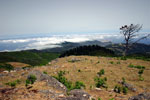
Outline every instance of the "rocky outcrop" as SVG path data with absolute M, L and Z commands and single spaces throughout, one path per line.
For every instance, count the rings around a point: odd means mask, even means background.
M 128 99 L 129 100 L 150 100 L 150 92 L 148 93 L 143 93 L 136 95 L 138 96 L 133 96 Z
M 123 86 L 128 88 L 130 90 L 134 92 L 138 91 L 137 90 L 134 86 L 130 84 L 125 82 L 126 83 L 122 83 Z
M 68 97 L 58 98 L 55 100 L 89 100 L 90 96 L 88 93 L 82 90 L 78 89 L 75 89 L 69 92 L 69 96 Z
M 51 76 L 44 74 L 37 70 L 32 70 L 34 71 L 29 72 L 28 77 L 31 75 L 35 75 L 37 79 L 37 81 L 41 81 L 45 80 L 47 83 L 47 85 L 52 87 L 58 90 L 65 92 L 67 91 L 67 88 L 61 83 L 57 80 Z

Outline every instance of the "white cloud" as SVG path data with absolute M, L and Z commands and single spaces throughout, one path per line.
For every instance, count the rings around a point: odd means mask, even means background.
M 8 51 L 11 49 L 9 48 L 8 50 L 9 45 L 13 46 L 14 45 L 18 45 L 15 47 L 17 48 L 12 50 L 17 50 L 17 51 L 21 50 L 34 49 L 39 49 L 37 50 L 42 49 L 49 48 L 60 47 L 60 45 L 59 44 L 66 41 L 67 42 L 80 42 L 96 40 L 102 41 L 106 41 L 121 42 L 123 41 L 123 36 L 120 34 L 110 34 L 104 33 L 106 34 L 96 33 L 94 33 L 90 34 L 76 34 L 60 35 L 54 35 L 47 37 L 30 38 L 13 39 L 4 40 L 0 40 L 0 44 L 1 46 L 2 44 L 4 48 L 0 48 L 0 51 Z M 4 44 L 8 45 L 6 47 Z

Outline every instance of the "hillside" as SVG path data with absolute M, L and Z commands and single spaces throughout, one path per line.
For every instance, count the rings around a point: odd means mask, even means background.
M 128 50 L 129 54 L 150 54 L 150 45 L 138 43 L 134 45 L 133 46 L 133 47 L 129 49 L 129 52 Z M 113 50 L 115 53 L 121 55 L 124 50 L 124 45 L 122 44 L 110 44 L 112 45 L 107 45 L 106 48 Z
M 108 49 L 107 49 L 104 47 L 103 47 L 96 45 L 87 45 L 89 46 L 84 45 L 86 46 L 81 46 L 71 49 L 68 50 L 64 52 L 59 56 L 62 57 L 73 55 L 82 55 L 97 56 L 115 56 L 114 52 L 112 50 Z
M 0 52 L 0 63 L 11 62 L 20 62 L 28 64 L 32 66 L 43 65 L 47 64 L 48 62 L 58 57 L 60 55 L 57 53 L 49 53 L 41 52 L 35 51 L 37 52 L 33 51 L 18 51 L 14 52 Z
M 4 98 L 10 100 L 40 100 L 88 100 L 86 99 L 78 99 L 69 95 L 73 93 L 73 89 L 70 93 L 69 90 L 67 93 L 60 89 L 61 87 L 56 89 L 56 85 L 52 85 L 50 80 L 46 80 L 43 78 L 48 78 L 49 76 L 53 76 L 58 77 L 56 78 L 62 77 L 64 83 L 68 87 L 69 85 L 72 86 L 78 86 L 79 89 L 80 85 L 84 91 L 85 96 L 86 98 L 89 94 L 93 99 L 90 100 L 100 100 L 97 98 L 101 98 L 101 100 L 128 100 L 129 97 L 145 92 L 150 92 L 150 77 L 149 79 L 150 73 L 150 62 L 148 61 L 139 60 L 133 59 L 121 60 L 120 58 L 114 57 L 115 58 L 107 57 L 102 57 L 82 56 L 68 56 L 70 57 L 58 58 L 50 62 L 48 65 L 44 66 L 27 69 L 23 69 L 19 71 L 15 71 L 6 73 L 7 72 L 0 73 L 0 100 L 4 100 Z M 30 73 L 36 76 L 37 80 L 32 84 L 27 87 L 25 86 L 27 81 L 26 80 L 28 75 L 29 78 L 29 73 Z M 128 86 L 128 91 L 125 89 L 127 93 L 116 93 L 114 90 L 115 86 L 123 87 L 126 82 L 127 88 Z M 97 80 L 96 82 L 96 78 L 105 79 L 103 80 L 105 84 L 102 86 L 96 87 L 97 85 L 96 86 Z M 11 85 L 10 87 L 8 83 L 12 83 L 10 82 L 16 82 L 15 86 Z M 143 70 L 143 74 L 140 74 L 142 76 L 139 76 L 139 72 L 139 71 Z M 103 73 L 99 73 L 103 68 Z M 62 86 L 62 84 L 57 84 L 57 86 Z M 76 96 L 80 95 L 82 97 L 80 94 L 76 94 Z M 78 85 L 77 85 L 77 81 L 79 82 Z M 85 92 L 88 93 L 88 94 L 85 94 Z M 80 93 L 84 93 L 82 92 L 80 91 Z M 144 100 L 148 100 L 150 99 L 146 99 Z M 41 71 L 41 76 L 40 74 Z M 134 99 L 129 99 L 132 100 Z

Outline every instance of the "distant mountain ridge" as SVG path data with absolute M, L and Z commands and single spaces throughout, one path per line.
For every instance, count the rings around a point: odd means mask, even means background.
M 40 50 L 38 51 L 45 52 L 63 52 L 70 49 L 81 46 L 85 46 L 86 44 L 86 46 L 91 45 L 96 45 L 104 47 L 108 45 L 111 45 L 113 43 L 108 41 L 109 42 L 103 42 L 95 40 L 92 41 L 88 41 L 76 43 L 72 42 L 68 42 L 66 41 L 62 43 L 56 45 L 60 45 L 60 47 L 51 48 Z
M 130 49 L 129 48 L 128 54 L 150 54 L 150 45 L 139 43 L 134 44 Z M 106 48 L 113 50 L 115 53 L 121 55 L 123 52 L 125 46 L 123 45 L 125 44 L 120 44 L 122 43 L 118 44 L 115 44 L 107 45 Z
M 37 51 L 44 52 L 57 52 L 59 53 L 64 52 L 71 49 L 82 46 L 96 45 L 107 48 L 108 49 L 113 50 L 116 54 L 121 55 L 122 55 L 124 48 L 124 44 L 122 43 L 118 43 L 114 44 L 114 43 L 107 41 L 109 42 L 102 42 L 100 41 L 95 40 L 91 41 L 88 41 L 76 43 L 72 42 L 68 42 L 66 41 L 62 43 L 56 45 L 60 45 L 60 47 L 51 48 L 40 50 Z M 141 43 L 139 43 L 135 44 L 129 51 L 129 54 L 134 54 L 138 53 L 143 54 L 150 54 L 150 45 Z

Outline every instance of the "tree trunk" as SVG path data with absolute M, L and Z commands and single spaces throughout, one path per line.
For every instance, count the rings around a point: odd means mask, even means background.
M 123 56 L 127 56 L 128 51 L 129 47 L 129 45 L 128 40 L 125 45 L 125 49 L 123 53 Z

